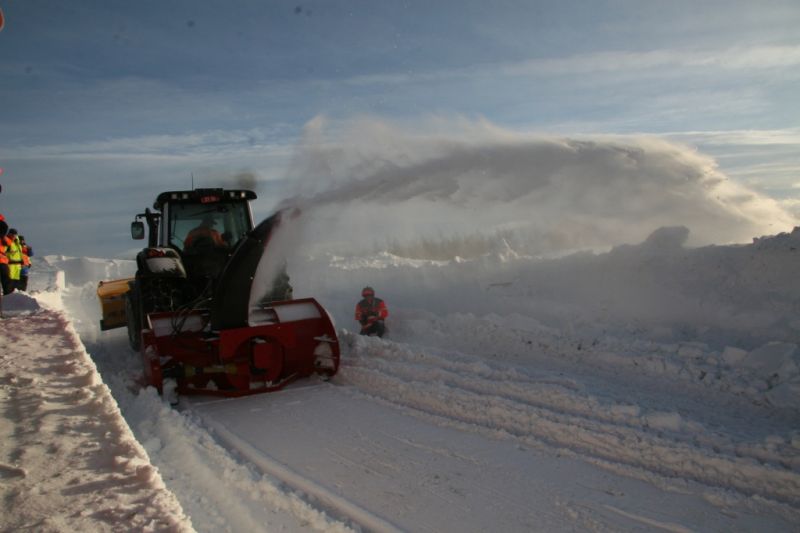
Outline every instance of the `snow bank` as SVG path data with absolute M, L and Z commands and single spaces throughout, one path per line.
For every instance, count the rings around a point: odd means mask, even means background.
M 68 285 L 76 286 L 91 282 L 96 286 L 97 282 L 101 280 L 110 280 L 131 277 L 135 274 L 136 266 L 133 256 L 131 260 L 115 259 L 104 259 L 84 257 L 69 257 L 61 255 L 48 255 L 37 257 L 33 265 L 34 271 L 47 273 L 43 279 L 35 274 L 31 274 L 31 280 L 36 280 L 36 283 L 42 283 L 54 285 L 50 280 L 54 279 L 56 272 L 60 272 Z M 34 290 L 42 290 L 41 286 Z
M 453 348 L 471 353 L 499 353 L 516 360 L 537 354 L 573 360 L 577 364 L 638 367 L 641 371 L 751 397 L 755 401 L 793 408 L 799 406 L 797 348 L 800 338 L 800 285 L 796 281 L 796 267 L 800 253 L 800 231 L 756 239 L 752 244 L 685 248 L 686 227 L 660 229 L 639 245 L 621 245 L 606 253 L 578 253 L 555 259 L 538 259 L 503 250 L 470 260 L 457 258 L 449 261 L 411 260 L 383 252 L 369 257 L 322 255 L 289 264 L 296 296 L 316 296 L 331 311 L 340 327 L 355 327 L 352 312 L 362 286 L 372 285 L 389 304 L 391 339 Z
M 40 307 L 36 299 L 20 292 L 4 297 L 4 309 L 9 318 L 3 321 L 3 352 L 0 356 L 0 407 L 5 415 L 0 420 L 0 488 L 3 495 L 0 530 L 33 529 L 43 531 L 115 531 L 126 530 L 149 531 L 193 531 L 191 523 L 173 494 L 166 489 L 161 476 L 131 432 L 107 386 L 103 382 L 72 326 L 62 311 Z M 57 282 L 60 276 L 48 277 L 42 271 L 41 276 Z

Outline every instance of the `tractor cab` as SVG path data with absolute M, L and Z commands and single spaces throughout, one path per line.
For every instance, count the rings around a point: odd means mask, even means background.
M 130 229 L 133 239 L 145 239 L 144 218 L 148 226 L 148 249 L 162 250 L 162 252 L 151 251 L 150 254 L 164 253 L 171 256 L 165 249 L 174 250 L 180 258 L 188 278 L 199 283 L 219 275 L 236 244 L 254 228 L 250 203 L 257 195 L 250 190 L 196 189 L 189 191 L 170 191 L 159 194 L 153 205 L 155 212 L 148 210 L 137 216 Z
M 190 191 L 173 191 L 160 193 L 153 205 L 155 212 L 148 209 L 137 215 L 131 227 L 131 234 L 134 239 L 145 239 L 145 224 L 140 219 L 145 219 L 148 226 L 148 247 L 168 247 L 182 253 L 209 243 L 219 247 L 232 247 L 254 227 L 250 203 L 257 195 L 251 190 L 197 189 Z

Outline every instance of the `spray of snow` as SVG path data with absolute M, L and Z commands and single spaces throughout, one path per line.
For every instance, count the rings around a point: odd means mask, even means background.
M 343 324 L 351 322 L 353 299 L 363 285 L 372 285 L 395 306 L 414 312 L 468 312 L 480 315 L 492 307 L 514 312 L 549 326 L 579 328 L 588 335 L 639 329 L 655 340 L 693 337 L 718 344 L 732 331 L 748 331 L 736 338 L 750 349 L 767 340 L 794 340 L 798 323 L 764 308 L 780 304 L 783 314 L 796 310 L 794 290 L 777 294 L 767 303 L 755 295 L 787 282 L 782 266 L 790 259 L 793 236 L 773 241 L 774 253 L 786 256 L 764 271 L 753 258 L 753 248 L 763 249 L 764 243 L 745 248 L 704 246 L 711 244 L 751 241 L 752 237 L 791 228 L 796 221 L 772 201 L 733 182 L 719 172 L 713 160 L 681 145 L 646 137 L 558 138 L 507 131 L 484 121 L 434 121 L 412 132 L 399 125 L 365 118 L 333 126 L 320 116 L 308 123 L 289 173 L 294 193 L 282 204 L 301 213 L 283 223 L 271 242 L 257 278 L 259 286 L 269 286 L 279 265 L 287 264 L 296 295 L 319 297 Z M 755 287 L 743 280 L 749 275 Z
M 789 230 L 798 222 L 775 202 L 726 178 L 711 159 L 685 146 L 650 137 L 596 137 L 567 138 L 511 132 L 484 121 L 430 121 L 427 127 L 416 124 L 414 131 L 381 120 L 366 118 L 331 126 L 323 116 L 309 122 L 290 169 L 291 197 L 284 205 L 300 207 L 308 221 L 306 246 L 323 244 L 344 254 L 400 243 L 428 241 L 481 241 L 475 236 L 504 237 L 516 251 L 530 255 L 586 248 L 600 249 L 641 240 L 661 226 L 685 225 L 691 230 L 690 245 L 747 241 L 753 236 Z

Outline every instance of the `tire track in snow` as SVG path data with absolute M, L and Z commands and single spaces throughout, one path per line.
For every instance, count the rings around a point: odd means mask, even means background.
M 225 444 L 227 448 L 239 454 L 265 474 L 269 475 L 294 488 L 312 497 L 326 509 L 334 509 L 340 515 L 347 518 L 362 530 L 384 533 L 400 533 L 399 529 L 389 522 L 361 507 L 349 500 L 338 495 L 335 491 L 296 473 L 286 466 L 267 456 L 233 433 L 227 430 L 224 425 L 205 419 L 205 424 L 213 429 L 217 437 Z M 338 524 L 344 531 L 348 526 L 344 524 Z
M 439 418 L 444 423 L 515 439 L 534 445 L 565 449 L 590 461 L 642 470 L 645 476 L 694 481 L 713 488 L 738 491 L 742 496 L 762 498 L 784 507 L 791 513 L 800 512 L 800 475 L 791 465 L 797 462 L 797 452 L 781 455 L 741 445 L 723 434 L 709 434 L 702 426 L 682 421 L 675 431 L 675 421 L 665 421 L 666 430 L 659 429 L 657 417 L 642 415 L 636 405 L 601 405 L 596 399 L 586 395 L 574 380 L 540 373 L 532 375 L 520 369 L 494 369 L 484 362 L 453 361 L 429 352 L 394 343 L 352 336 L 346 339 L 351 348 L 337 381 L 393 404 Z M 654 421 L 655 427 L 650 427 L 648 420 Z

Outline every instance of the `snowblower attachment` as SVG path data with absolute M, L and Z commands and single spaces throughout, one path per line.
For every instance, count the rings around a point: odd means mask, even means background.
M 319 374 L 325 378 L 335 375 L 339 365 L 339 347 L 334 326 L 326 310 L 313 298 L 284 301 L 260 302 L 250 309 L 250 294 L 257 267 L 267 247 L 273 231 L 280 223 L 280 212 L 260 224 L 240 242 L 219 278 L 210 307 L 183 312 L 156 313 L 148 315 L 148 323 L 142 333 L 142 355 L 148 382 L 162 391 L 164 379 L 174 379 L 179 393 L 201 393 L 228 396 L 237 396 L 277 390 L 298 378 Z
M 317 373 L 327 378 L 337 373 L 339 361 L 339 348 L 334 327 L 326 312 L 316 300 L 310 298 L 274 303 L 261 309 L 262 324 L 217 331 L 209 329 L 209 315 L 201 310 L 182 315 L 171 313 L 159 313 L 148 315 L 148 327 L 142 333 L 142 353 L 147 381 L 162 391 L 164 379 L 174 379 L 180 394 L 200 393 L 227 396 L 237 396 L 278 390 L 296 379 Z
M 251 190 L 196 189 L 192 191 L 173 191 L 160 194 L 154 204 L 155 210 L 138 215 L 131 228 L 132 238 L 145 239 L 144 224 L 138 220 L 144 217 L 149 227 L 148 246 L 137 255 L 137 272 L 134 278 L 99 283 L 97 292 L 103 312 L 102 330 L 127 326 L 130 345 L 142 357 L 146 382 L 161 391 L 174 385 L 178 392 L 237 396 L 277 390 L 296 379 L 316 374 L 326 379 L 339 371 L 339 347 L 335 328 L 326 310 L 313 298 L 293 300 L 285 271 L 276 277 L 270 292 L 251 301 L 251 293 L 259 264 L 269 249 L 270 240 L 281 223 L 283 212 L 278 212 L 254 228 L 248 202 L 256 197 Z M 199 222 L 208 223 L 206 232 L 218 231 L 221 236 L 215 243 L 190 244 L 192 230 Z

